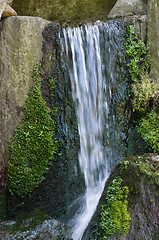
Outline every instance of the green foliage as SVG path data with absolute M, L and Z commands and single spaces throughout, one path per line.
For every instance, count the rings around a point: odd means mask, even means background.
M 147 104 L 150 100 L 156 96 L 157 92 L 157 84 L 155 84 L 153 80 L 152 81 L 147 73 L 143 73 L 145 74 L 141 74 L 141 82 L 138 82 L 134 84 L 132 84 L 132 90 L 134 95 L 133 102 L 133 108 L 134 112 L 136 110 L 144 112 Z
M 147 58 L 148 50 L 145 45 L 142 41 L 137 38 L 139 37 L 135 34 L 134 29 L 135 28 L 131 25 L 130 24 L 127 28 L 126 43 L 126 53 L 128 57 L 129 55 L 129 61 L 128 65 L 131 76 L 133 82 L 140 82 L 141 80 L 141 73 L 148 70 L 150 64 L 149 63 L 149 59 Z
M 148 103 L 157 96 L 157 84 L 151 79 L 149 75 L 149 71 L 150 65 L 148 57 L 148 49 L 142 41 L 138 39 L 137 35 L 134 32 L 133 26 L 127 26 L 126 49 L 126 53 L 129 58 L 129 62 L 128 65 L 131 78 L 132 82 L 131 84 L 132 90 L 132 101 L 133 111 L 137 111 L 142 112 L 143 116 L 140 121 L 140 123 L 137 130 L 148 145 L 152 147 L 155 152 L 159 153 L 159 133 L 158 129 L 159 123 L 159 118 L 157 113 L 153 110 L 149 113 L 146 114 Z
M 123 187 L 121 186 L 122 182 L 122 179 L 118 177 L 113 180 L 112 185 L 108 188 L 106 200 L 106 204 L 102 205 L 101 218 L 101 227 L 104 231 L 104 235 L 103 240 L 107 238 L 107 235 L 119 234 L 123 235 L 127 233 L 130 225 L 130 221 L 131 219 L 127 209 L 128 202 L 127 200 L 129 191 L 128 187 L 124 186 Z
M 156 112 L 152 110 L 152 111 L 142 118 L 141 118 L 139 126 L 136 127 L 138 132 L 140 133 L 142 137 L 148 145 L 150 145 L 154 151 L 155 152 L 159 154 L 159 116 Z
M 14 137 L 10 146 L 10 158 L 8 164 L 8 187 L 9 191 L 13 194 L 14 192 L 23 197 L 28 193 L 32 191 L 44 179 L 44 175 L 48 170 L 49 165 L 53 164 L 54 155 L 57 150 L 57 142 L 54 136 L 55 128 L 55 124 L 50 115 L 50 109 L 46 106 L 46 102 L 42 98 L 42 94 L 40 90 L 40 82 L 39 65 L 34 66 L 34 80 L 35 84 L 29 93 L 29 95 L 23 108 L 23 117 L 21 125 L 17 129 Z
M 153 205 L 154 201 L 152 198 L 150 201 L 151 205 Z
M 148 49 L 142 41 L 137 38 L 139 37 L 135 34 L 134 29 L 132 25 L 131 25 L 127 27 L 126 46 L 126 54 L 129 58 L 129 62 L 127 65 L 129 68 L 129 72 L 131 77 L 132 83 L 131 82 L 132 89 L 133 101 L 132 99 L 133 111 L 137 110 L 142 112 L 146 110 L 145 109 L 149 101 L 153 98 L 154 98 L 157 92 L 156 88 L 157 86 L 154 82 L 149 76 L 150 62 L 148 56 Z

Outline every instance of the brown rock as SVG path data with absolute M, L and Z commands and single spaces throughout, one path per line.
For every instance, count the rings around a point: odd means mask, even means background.
M 17 15 L 16 11 L 7 4 L 2 14 L 2 18 L 3 17 L 16 16 Z

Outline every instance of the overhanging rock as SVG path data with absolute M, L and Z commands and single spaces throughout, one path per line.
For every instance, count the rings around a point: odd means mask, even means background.
M 123 17 L 127 16 L 140 15 L 146 15 L 146 4 L 140 0 L 118 0 L 117 2 L 108 15 L 108 18 Z

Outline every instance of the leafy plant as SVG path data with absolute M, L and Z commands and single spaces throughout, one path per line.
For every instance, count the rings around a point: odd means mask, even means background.
M 44 175 L 48 170 L 50 165 L 54 164 L 53 163 L 54 156 L 57 150 L 57 141 L 54 136 L 55 130 L 55 124 L 53 120 L 50 115 L 50 111 L 42 97 L 42 94 L 40 90 L 40 80 L 39 65 L 35 65 L 34 70 L 34 76 L 33 76 L 35 84 L 29 93 L 28 97 L 24 106 L 23 107 L 23 117 L 22 122 L 15 132 L 15 135 L 10 146 L 10 158 L 8 164 L 8 187 L 9 191 L 13 194 L 14 192 L 23 197 L 28 193 L 32 191 L 39 183 L 43 181 Z
M 104 235 L 103 240 L 107 238 L 107 235 L 119 234 L 123 235 L 128 232 L 129 227 L 130 225 L 130 221 L 131 219 L 127 209 L 128 202 L 127 200 L 129 191 L 128 187 L 125 186 L 121 187 L 122 181 L 123 180 L 119 177 L 113 180 L 112 184 L 108 189 L 106 199 L 106 204 L 102 205 L 101 216 L 101 227 L 104 231 Z

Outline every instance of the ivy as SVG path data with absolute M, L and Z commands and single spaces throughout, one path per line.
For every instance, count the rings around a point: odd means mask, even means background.
M 129 191 L 128 187 L 124 186 L 123 187 L 121 186 L 122 182 L 122 178 L 118 177 L 113 180 L 112 184 L 108 189 L 106 199 L 106 204 L 102 204 L 101 217 L 101 227 L 104 232 L 104 235 L 103 240 L 106 239 L 108 235 L 119 234 L 123 235 L 127 233 L 130 225 L 130 221 L 131 219 L 127 209 L 128 202 L 127 200 Z
M 45 101 L 43 100 L 41 91 L 40 90 L 40 80 L 39 65 L 35 65 L 33 73 L 33 77 L 35 84 L 29 93 L 26 102 L 23 107 L 23 117 L 22 122 L 15 132 L 15 135 L 10 146 L 10 158 L 8 164 L 8 188 L 11 193 L 16 193 L 20 196 L 24 197 L 28 193 L 32 192 L 34 188 L 38 186 L 44 179 L 44 175 L 48 170 L 50 165 L 54 164 L 53 163 L 54 156 L 57 150 L 57 141 L 55 138 L 55 124 L 53 120 L 50 115 L 51 111 L 47 106 Z

